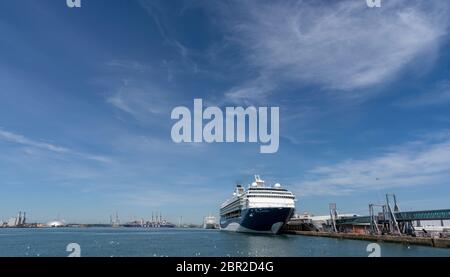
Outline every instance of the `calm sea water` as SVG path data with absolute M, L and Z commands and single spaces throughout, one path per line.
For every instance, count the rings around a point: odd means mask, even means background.
M 289 235 L 282 235 L 276 236 L 221 232 L 217 230 L 187 229 L 151 229 L 129 228 L 60 228 L 56 229 L 0 229 L 0 256 L 41 256 L 67 256 L 66 247 L 69 243 L 78 243 L 81 248 L 81 256 L 100 256 L 104 257 L 117 256 L 225 256 L 251 257 L 266 256 L 367 256 L 366 248 L 369 242 L 361 241 Z M 450 250 L 388 243 L 380 243 L 382 256 L 450 256 Z

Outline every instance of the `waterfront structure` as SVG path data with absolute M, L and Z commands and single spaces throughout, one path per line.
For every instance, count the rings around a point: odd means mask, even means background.
M 13 217 L 9 219 L 7 223 L 7 227 L 16 227 L 17 219 L 16 217 Z
M 407 236 L 438 237 L 443 238 L 450 237 L 450 209 L 413 211 L 400 211 L 395 194 L 386 194 L 386 203 L 377 204 L 369 203 L 369 216 L 361 216 L 354 214 L 338 214 L 335 204 L 330 204 L 330 215 L 324 216 L 311 216 L 307 213 L 293 216 L 284 227 L 284 231 L 314 231 L 328 234 L 333 233 L 341 233 L 378 236 L 382 235 L 403 236 Z
M 255 175 L 255 181 L 246 189 L 240 185 L 237 185 L 231 199 L 229 199 L 222 204 L 220 210 L 220 229 L 225 231 L 248 232 L 278 234 L 281 228 L 294 213 L 295 209 L 295 195 L 291 192 L 283 188 L 278 183 L 271 187 L 265 185 L 264 181 L 260 179 L 259 175 Z
M 152 217 L 151 221 L 147 221 L 142 218 L 141 220 L 136 220 L 123 224 L 123 227 L 133 227 L 152 228 L 172 228 L 176 227 L 176 225 L 169 222 L 162 217 L 162 213 L 153 213 L 152 211 Z
M 333 222 L 342 219 L 348 218 L 359 217 L 359 215 L 351 213 L 340 214 L 336 212 L 334 215 L 330 214 L 331 215 L 318 215 L 318 216 L 310 214 L 306 212 L 302 214 L 297 214 L 293 215 L 291 219 L 287 223 L 286 227 L 292 230 L 305 231 L 334 231 L 334 226 Z
M 12 228 L 19 227 L 26 227 L 26 213 L 21 211 L 20 210 L 18 214 L 16 217 L 12 217 L 6 222 L 0 222 L 0 227 L 8 227 Z
M 55 228 L 58 227 L 64 227 L 66 225 L 64 221 L 65 220 L 60 220 L 59 219 L 51 221 L 46 224 L 48 228 L 49 227 Z
M 117 211 L 114 218 L 113 217 L 111 214 L 110 219 L 110 223 L 111 227 L 118 227 L 120 226 L 120 222 L 119 217 Z

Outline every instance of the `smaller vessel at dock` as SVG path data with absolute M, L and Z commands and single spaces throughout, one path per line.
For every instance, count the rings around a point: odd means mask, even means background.
M 205 229 L 215 229 L 217 228 L 217 224 L 216 219 L 214 216 L 209 215 L 204 218 L 203 227 Z

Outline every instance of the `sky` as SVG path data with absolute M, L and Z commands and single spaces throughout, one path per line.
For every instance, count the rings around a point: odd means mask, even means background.
M 297 213 L 328 214 L 328 203 L 336 203 L 339 212 L 368 214 L 368 203 L 383 203 L 385 193 L 396 193 L 401 210 L 417 210 L 450 208 L 450 54 L 449 33 L 450 5 L 447 1 L 383 0 L 381 8 L 369 8 L 364 0 L 332 1 L 154 1 L 82 0 L 82 8 L 67 8 L 65 0 L 16 0 L 0 2 L 0 221 L 26 210 L 29 222 L 46 222 L 59 217 L 68 222 L 107 223 L 111 214 L 118 212 L 121 221 L 151 217 L 152 212 L 161 212 L 167 220 L 200 223 L 208 213 L 218 215 L 219 205 L 231 196 L 236 183 L 248 184 L 257 173 L 269 184 L 279 183 L 295 193 Z M 193 107 L 194 98 L 201 98 L 205 106 L 280 107 L 280 144 L 277 153 L 261 154 L 256 143 L 174 143 L 171 138 L 171 110 L 177 106 Z

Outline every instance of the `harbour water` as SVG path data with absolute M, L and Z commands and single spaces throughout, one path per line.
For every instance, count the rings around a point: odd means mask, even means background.
M 217 230 L 189 229 L 107 228 L 71 228 L 37 229 L 6 229 L 0 229 L 0 256 L 27 257 L 63 257 L 71 254 L 65 250 L 69 243 L 76 243 L 80 245 L 81 251 L 81 256 L 119 257 L 138 256 L 197 256 L 234 257 L 307 256 L 368 256 L 366 249 L 368 242 L 363 241 L 289 235 L 280 235 L 276 236 L 221 232 Z M 380 243 L 382 256 L 450 256 L 450 250 L 419 246 L 388 243 Z

